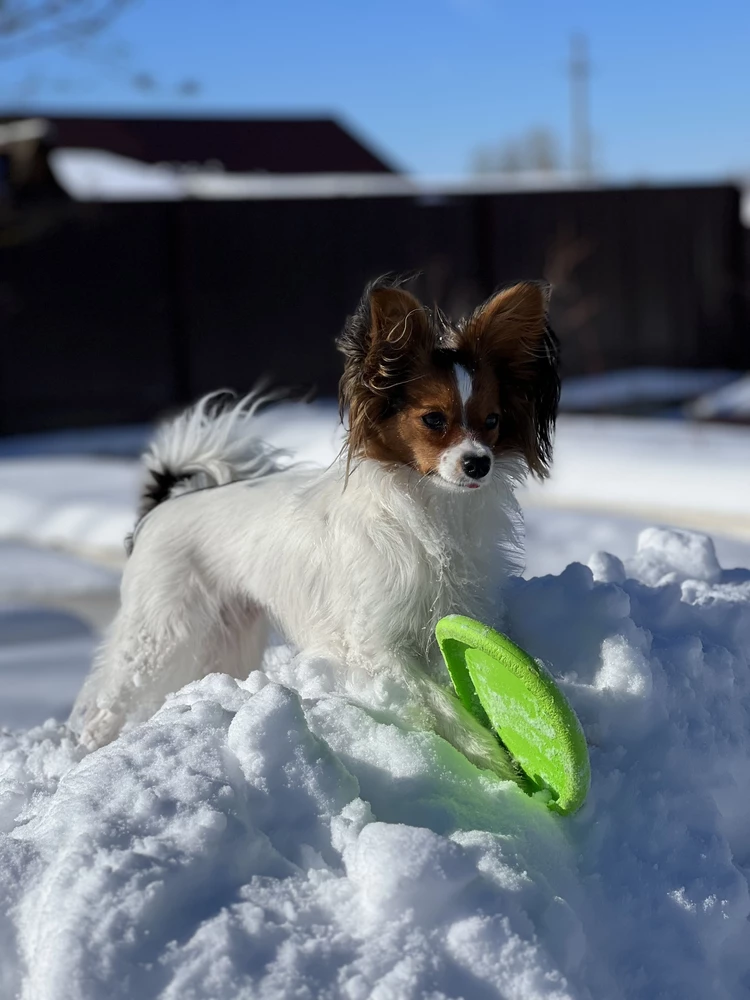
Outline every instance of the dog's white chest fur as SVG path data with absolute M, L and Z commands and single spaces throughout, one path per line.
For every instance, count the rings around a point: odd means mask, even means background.
M 459 612 L 482 617 L 497 597 L 499 586 L 510 570 L 508 548 L 500 549 L 500 541 L 514 542 L 518 510 L 508 484 L 499 477 L 497 486 L 476 496 L 456 495 L 434 487 L 408 468 L 387 468 L 380 463 L 365 459 L 353 471 L 345 486 L 343 465 L 337 465 L 323 473 L 290 473 L 266 479 L 255 486 L 233 486 L 227 499 L 237 518 L 246 504 L 250 521 L 244 529 L 247 551 L 263 547 L 265 557 L 247 571 L 253 578 L 251 589 L 287 637 L 299 647 L 372 666 L 397 649 L 424 658 L 432 645 L 435 622 L 446 613 Z M 267 573 L 272 548 L 283 572 Z M 252 511 L 257 512 L 258 532 L 254 532 Z

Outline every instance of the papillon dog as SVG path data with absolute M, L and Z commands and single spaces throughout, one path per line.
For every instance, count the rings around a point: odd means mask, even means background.
M 232 404 L 209 396 L 160 430 L 145 457 L 147 480 L 122 582 L 121 607 L 74 707 L 70 722 L 86 749 L 96 749 L 154 713 L 169 693 L 211 672 L 222 671 L 240 680 L 261 666 L 270 627 L 301 653 L 334 662 L 344 685 L 360 671 L 389 673 L 418 701 L 424 722 L 479 766 L 512 779 L 512 765 L 496 739 L 454 697 L 433 636 L 436 621 L 457 612 L 502 627 L 502 586 L 519 567 L 519 510 L 513 492 L 527 474 L 547 476 L 559 394 L 558 346 L 547 320 L 548 289 L 543 283 L 521 282 L 498 292 L 461 322 L 452 323 L 440 309 L 426 307 L 398 283 L 382 279 L 370 285 L 336 342 L 345 359 L 340 386 L 340 411 L 349 421 L 340 458 L 324 470 L 297 466 L 259 437 L 254 426 L 262 399 L 255 394 Z

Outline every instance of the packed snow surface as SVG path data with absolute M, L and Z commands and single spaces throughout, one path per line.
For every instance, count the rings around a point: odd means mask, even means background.
M 0 738 L 0 891 L 6 901 L 0 931 L 0 996 L 25 1000 L 312 998 L 691 998 L 746 997 L 750 984 L 748 872 L 750 868 L 750 571 L 722 571 L 709 540 L 701 535 L 654 529 L 642 533 L 636 555 L 627 563 L 602 553 L 557 575 L 515 582 L 509 600 L 513 636 L 552 669 L 581 717 L 590 745 L 593 775 L 590 799 L 575 818 L 559 818 L 516 788 L 482 773 L 436 735 L 420 730 L 402 691 L 364 678 L 358 703 L 342 698 L 328 663 L 295 657 L 283 646 L 271 648 L 263 671 L 242 684 L 218 674 L 184 688 L 149 723 L 85 758 L 58 722 Z
M 740 1000 L 750 989 L 750 570 L 725 568 L 750 563 L 748 543 L 644 525 L 636 515 L 647 476 L 666 511 L 682 502 L 686 516 L 742 517 L 749 437 L 640 422 L 567 420 L 561 423 L 558 476 L 545 500 L 533 489 L 526 498 L 529 571 L 508 593 L 509 633 L 553 672 L 581 718 L 591 752 L 592 784 L 588 801 L 576 816 L 561 819 L 514 787 L 479 771 L 450 746 L 420 726 L 419 711 L 394 684 L 363 676 L 356 702 L 343 696 L 331 665 L 274 645 L 260 671 L 241 683 L 217 674 L 182 690 L 149 722 L 89 757 L 76 748 L 62 723 L 98 636 L 115 607 L 122 537 L 131 524 L 139 473 L 131 461 L 39 454 L 0 462 L 0 722 L 12 727 L 0 732 L 0 998 L 6 1000 L 251 1000 L 267 998 L 590 1000 Z M 297 445 L 306 457 L 326 462 L 339 445 L 329 411 L 318 409 L 305 421 L 277 421 L 275 443 Z M 585 493 L 617 516 L 564 508 Z

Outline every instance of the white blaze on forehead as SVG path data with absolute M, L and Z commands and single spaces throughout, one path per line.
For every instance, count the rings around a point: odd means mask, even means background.
M 467 406 L 473 390 L 473 381 L 471 373 L 461 365 L 455 363 L 454 368 L 454 375 L 459 394 L 461 400 L 462 414 L 465 423 Z

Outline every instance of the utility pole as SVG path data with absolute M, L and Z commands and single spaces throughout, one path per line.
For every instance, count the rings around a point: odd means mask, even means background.
M 569 69 L 570 91 L 571 136 L 571 165 L 573 173 L 585 178 L 592 177 L 591 137 L 589 110 L 589 91 L 590 69 L 587 37 L 581 33 L 571 36 Z

